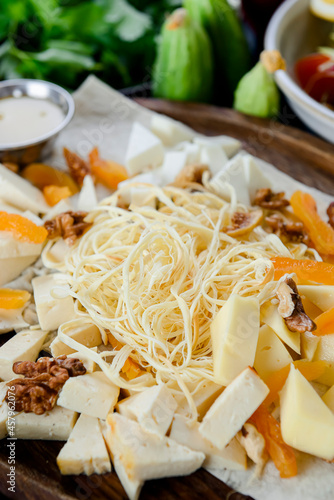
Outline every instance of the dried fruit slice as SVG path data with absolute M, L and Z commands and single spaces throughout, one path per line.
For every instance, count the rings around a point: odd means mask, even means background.
M 71 177 L 66 173 L 56 169 L 48 165 L 40 163 L 32 163 L 25 168 L 22 173 L 23 177 L 30 182 L 35 186 L 41 190 L 45 187 L 51 185 L 61 187 L 67 186 L 72 194 L 76 193 L 80 190 L 78 186 Z
M 51 206 L 55 205 L 62 200 L 71 196 L 71 191 L 69 187 L 67 186 L 60 187 L 55 185 L 48 185 L 43 188 L 43 193 L 47 203 Z
M 89 156 L 92 172 L 98 181 L 100 182 L 108 188 L 113 190 L 117 188 L 119 183 L 127 179 L 128 175 L 127 171 L 125 167 L 115 162 L 101 159 L 98 149 L 94 148 L 90 153 Z
M 315 332 L 313 332 L 315 336 L 320 336 L 332 334 L 334 333 L 334 307 L 319 315 L 315 320 L 315 322 L 317 326 L 317 328 Z
M 262 218 L 263 214 L 262 210 L 253 210 L 255 211 L 245 213 L 241 212 L 235 212 L 232 217 L 231 221 L 232 225 L 227 228 L 225 232 L 230 236 L 234 237 L 238 237 L 244 235 L 252 230 L 261 223 Z
M 275 271 L 274 278 L 275 280 L 279 280 L 283 276 L 288 273 L 295 273 L 300 281 L 310 281 L 327 285 L 334 285 L 334 264 L 323 262 L 314 261 L 307 259 L 300 260 L 296 259 L 281 257 L 274 257 L 270 259 L 273 263 Z
M 30 298 L 31 294 L 24 290 L 0 289 L 0 308 L 8 310 L 13 309 L 19 309 L 23 307 Z
M 0 211 L 0 231 L 10 232 L 14 238 L 20 241 L 30 243 L 40 244 L 44 242 L 47 236 L 47 231 L 44 227 L 38 226 L 28 219 L 20 215 L 16 214 L 10 214 L 6 212 Z

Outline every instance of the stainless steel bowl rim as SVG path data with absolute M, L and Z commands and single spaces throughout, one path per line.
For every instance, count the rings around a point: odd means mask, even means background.
M 298 85 L 286 71 L 278 70 L 275 74 L 275 79 L 278 85 L 288 98 L 295 101 L 300 105 L 308 109 L 309 112 L 318 114 L 332 126 L 334 119 L 334 112 L 311 97 Z M 293 7 L 294 5 L 299 4 L 302 0 L 286 0 L 275 12 L 268 25 L 265 36 L 264 45 L 266 50 L 273 50 L 277 49 L 277 33 L 282 21 L 287 14 Z
M 21 86 L 25 83 L 39 83 L 57 92 L 65 98 L 68 106 L 68 110 L 62 122 L 56 127 L 49 132 L 32 140 L 30 140 L 18 143 L 14 143 L 3 145 L 0 142 L 0 151 L 4 152 L 22 149 L 40 144 L 50 139 L 59 133 L 71 120 L 74 114 L 75 108 L 74 100 L 68 91 L 56 84 L 47 81 L 35 79 L 11 79 L 0 82 L 0 94 L 2 89 L 8 86 Z

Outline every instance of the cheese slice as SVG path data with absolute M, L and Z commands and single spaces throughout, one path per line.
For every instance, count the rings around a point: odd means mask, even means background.
M 21 273 L 28 267 L 34 263 L 37 259 L 38 255 L 29 256 L 4 258 L 0 258 L 0 287 L 10 282 L 20 276 Z
M 170 425 L 177 406 L 177 402 L 164 383 L 149 388 L 129 398 L 121 400 L 116 407 L 119 413 L 129 418 L 136 420 L 142 425 L 145 430 L 156 433 L 162 436 L 165 435 Z
M 317 348 L 314 355 L 313 360 L 323 360 L 327 362 L 328 366 L 325 370 L 323 375 L 317 379 L 317 381 L 326 385 L 330 387 L 330 386 L 334 385 L 334 334 L 330 334 L 328 335 L 320 336 L 318 343 Z
M 281 428 L 283 440 L 289 445 L 298 450 L 328 460 L 334 460 L 334 415 L 321 398 L 312 386 L 295 367 L 291 365 L 290 372 L 286 382 L 280 394 L 281 418 Z
M 76 377 L 69 378 L 64 385 L 59 395 L 57 404 L 62 407 L 97 418 L 106 419 L 108 414 L 113 411 L 118 399 L 120 389 L 110 381 L 106 375 L 101 370 L 91 373 Z
M 310 332 L 305 332 L 301 333 L 301 353 L 302 359 L 307 359 L 308 361 L 312 361 L 313 359 L 319 343 L 320 338 L 314 335 Z
M 221 171 L 214 176 L 212 180 L 213 183 L 217 181 L 220 183 L 219 190 L 223 197 L 230 201 L 231 197 L 231 193 L 227 186 L 224 189 L 224 183 L 227 183 L 233 187 L 235 191 L 238 202 L 248 206 L 250 205 L 250 198 L 247 184 L 244 172 L 244 155 L 238 154 L 226 163 Z
M 168 117 L 158 114 L 154 114 L 151 119 L 150 128 L 154 135 L 156 135 L 162 142 L 164 146 L 171 147 L 175 146 L 178 143 L 184 141 L 189 141 L 193 138 L 195 134 L 193 130 L 183 124 Z
M 180 415 L 174 415 L 173 422 L 170 434 L 170 438 L 183 445 L 187 446 L 193 450 L 203 452 L 206 457 L 202 467 L 209 469 L 214 468 L 233 470 L 245 470 L 247 467 L 247 457 L 244 449 L 235 438 L 231 440 L 229 444 L 224 449 L 219 449 L 201 435 L 199 431 L 199 422 L 190 421 L 186 418 Z
M 213 175 L 219 173 L 228 162 L 228 158 L 226 154 L 219 144 L 212 144 L 201 147 L 200 158 L 200 163 L 204 164 L 209 166 L 210 170 Z
M 57 269 L 61 270 L 66 267 L 64 263 L 66 255 L 69 253 L 70 249 L 64 240 L 60 238 L 50 246 L 48 245 L 43 251 L 41 256 L 44 267 L 51 269 Z
M 29 324 L 22 318 L 22 313 L 25 307 L 18 309 L 4 309 L 0 308 L 0 334 L 9 332 L 16 329 L 29 327 Z
M 0 231 L 0 257 L 1 269 L 4 264 L 3 260 L 24 257 L 28 257 L 32 258 L 32 261 L 36 260 L 37 256 L 39 256 L 43 248 L 43 244 L 41 244 L 26 242 L 21 241 L 13 237 L 12 233 L 5 231 Z
M 44 440 L 54 440 L 65 441 L 69 438 L 78 416 L 75 412 L 55 406 L 52 410 L 41 415 L 37 415 L 34 413 L 20 413 L 15 416 L 15 437 L 19 439 Z
M 146 431 L 140 424 L 117 413 L 113 413 L 108 416 L 107 423 L 109 426 L 107 433 L 107 446 L 109 447 L 112 457 L 118 457 L 129 477 L 138 481 L 142 481 L 166 477 L 181 476 L 191 474 L 201 466 L 205 458 L 204 453 L 194 451 L 184 446 L 169 438 L 158 436 L 157 434 Z
M 96 347 L 102 344 L 102 340 L 100 331 L 97 326 L 93 324 L 85 323 L 66 331 L 66 334 L 73 339 L 89 348 Z M 77 352 L 68 346 L 64 343 L 57 337 L 56 337 L 50 345 L 52 356 L 57 357 L 65 354 L 66 355 L 71 354 Z
M 63 475 L 72 475 L 83 474 L 87 475 L 96 474 L 103 474 L 111 471 L 111 464 L 109 456 L 103 437 L 99 420 L 96 418 L 85 415 L 81 415 L 77 421 L 66 443 L 57 457 L 57 464 L 60 470 Z
M 266 380 L 271 374 L 289 364 L 293 361 L 291 356 L 285 346 L 270 327 L 264 324 L 260 329 L 254 364 L 254 367 L 262 379 Z
M 322 285 L 299 285 L 298 290 L 300 295 L 304 296 L 323 311 L 326 311 L 334 307 L 334 286 Z
M 0 347 L 0 378 L 4 380 L 9 380 L 18 376 L 12 370 L 13 363 L 17 361 L 35 361 L 37 358 L 48 333 L 40 330 L 22 330 Z
M 191 392 L 191 395 L 194 401 L 198 414 L 198 419 L 201 421 L 205 414 L 213 403 L 222 392 L 224 387 L 223 386 L 207 380 L 204 380 L 199 383 L 187 384 L 188 387 Z M 178 394 L 174 396 L 178 404 L 176 411 L 176 413 L 185 416 L 190 416 L 190 410 L 188 402 L 184 395 Z
M 77 210 L 85 211 L 89 212 L 97 206 L 98 202 L 94 183 L 92 178 L 90 175 L 86 175 L 84 178 L 82 187 L 78 197 Z
M 22 210 L 29 210 L 34 213 L 46 213 L 49 208 L 41 191 L 24 179 L 16 174 L 12 172 L 1 164 L 0 165 L 0 199 L 9 204 Z
M 130 138 L 126 154 L 126 167 L 131 175 L 135 175 L 148 169 L 153 169 L 162 164 L 164 156 L 164 149 L 161 140 L 149 130 L 139 123 L 135 122 L 132 127 Z
M 72 297 L 68 295 L 63 298 L 57 298 L 53 295 L 58 294 L 66 295 L 69 291 L 67 276 L 60 273 L 54 273 L 48 275 L 40 276 L 33 279 L 32 282 L 34 292 L 34 296 L 39 323 L 42 329 L 51 331 L 57 329 L 60 325 L 69 321 L 77 317 L 74 307 L 74 301 Z
M 240 150 L 241 146 L 241 142 L 238 140 L 229 136 L 222 135 L 209 137 L 204 135 L 197 135 L 193 140 L 194 143 L 202 147 L 202 146 L 219 145 L 223 151 L 224 151 L 228 158 L 232 157 Z
M 261 321 L 270 327 L 281 340 L 292 349 L 299 354 L 301 353 L 300 344 L 300 332 L 293 332 L 288 329 L 284 320 L 280 315 L 276 304 L 272 304 L 269 302 L 261 306 Z
M 334 413 L 334 384 L 322 397 L 322 399 L 324 402 L 333 413 Z
M 213 367 L 215 382 L 222 385 L 227 385 L 243 370 L 248 366 L 253 366 L 258 338 L 260 325 L 259 310 L 259 302 L 257 298 L 251 297 L 243 297 L 233 293 L 214 318 L 210 326 L 213 350 Z
M 8 415 L 8 407 L 5 398 L 8 388 L 7 384 L 4 382 L 0 382 L 0 440 L 4 438 L 8 435 L 7 427 Z
M 264 400 L 269 392 L 268 388 L 254 370 L 248 367 L 234 379 L 213 404 L 203 419 L 199 427 L 200 434 L 219 449 L 223 449 L 232 439 L 242 427 L 244 424 Z

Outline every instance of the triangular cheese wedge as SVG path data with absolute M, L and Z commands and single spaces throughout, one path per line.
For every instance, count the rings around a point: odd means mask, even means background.
M 291 365 L 290 372 L 284 387 L 281 392 L 280 398 L 281 408 L 281 427 L 283 440 L 289 445 L 300 451 L 328 460 L 334 460 L 334 415 L 317 393 L 310 383 L 306 379 L 293 365 Z
M 108 416 L 107 421 L 109 428 L 106 434 L 108 446 L 114 461 L 115 457 L 121 462 L 128 477 L 132 480 L 142 481 L 167 477 L 188 475 L 200 468 L 205 458 L 204 454 L 200 452 L 196 452 L 186 447 L 167 437 L 161 437 L 145 430 L 140 424 L 117 413 L 113 413 Z

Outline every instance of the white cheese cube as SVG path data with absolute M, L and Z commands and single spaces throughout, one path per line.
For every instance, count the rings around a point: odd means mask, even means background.
M 291 365 L 290 372 L 286 382 L 280 394 L 281 417 L 280 415 L 282 436 L 285 443 L 300 451 L 328 460 L 334 460 L 334 415 L 314 389 L 310 383 L 305 379 L 298 369 Z
M 51 274 L 37 277 L 32 280 L 35 301 L 39 324 L 43 330 L 55 330 L 62 324 L 76 318 L 73 298 L 69 295 L 63 298 L 56 298 L 53 294 L 58 293 L 66 294 L 69 290 L 69 287 L 66 276 L 60 273 Z
M 268 388 L 254 370 L 248 367 L 234 379 L 213 404 L 205 416 L 199 427 L 200 434 L 214 445 L 220 449 L 222 449 L 226 446 L 265 399 L 269 392 Z
M 100 331 L 96 325 L 87 323 L 78 326 L 66 331 L 66 333 L 69 337 L 82 344 L 89 348 L 96 347 L 102 344 L 102 340 Z M 69 347 L 64 343 L 57 337 L 56 337 L 50 345 L 51 352 L 53 357 L 57 357 L 65 354 L 66 355 L 77 352 L 75 350 Z
M 333 333 L 328 335 L 324 335 L 319 337 L 319 341 L 313 359 L 314 361 L 318 360 L 322 360 L 327 361 L 328 365 L 323 375 L 317 379 L 317 381 L 326 385 L 330 387 L 330 386 L 334 385 L 334 337 Z
M 200 163 L 208 166 L 212 174 L 215 175 L 220 172 L 223 168 L 228 162 L 228 158 L 226 154 L 221 147 L 217 144 L 213 144 L 201 147 L 200 158 Z
M 164 149 L 161 140 L 155 135 L 138 122 L 135 122 L 132 127 L 130 138 L 126 154 L 126 166 L 130 175 L 135 175 L 148 169 L 153 169 L 162 164 L 164 156 Z
M 270 327 L 265 325 L 260 328 L 258 341 L 254 363 L 254 367 L 262 379 L 266 380 L 271 374 L 289 364 L 293 361 L 291 356 L 285 346 Z
M 167 477 L 179 476 L 191 474 L 201 466 L 205 458 L 203 453 L 193 451 L 169 438 L 158 436 L 157 434 L 146 431 L 140 424 L 117 413 L 113 413 L 108 416 L 107 422 L 109 428 L 106 434 L 107 440 L 107 446 L 109 447 L 113 461 L 115 456 L 122 464 L 128 476 L 138 481 L 142 481 Z
M 319 308 L 323 311 L 326 311 L 334 307 L 334 286 L 322 285 L 298 285 L 298 291 L 301 296 L 305 296 L 308 299 Z
M 202 421 L 202 419 L 209 408 L 221 393 L 223 389 L 223 386 L 207 380 L 201 381 L 203 382 L 192 384 L 187 384 L 190 391 L 196 407 L 198 414 L 198 419 Z M 182 395 L 177 394 L 173 396 L 177 400 L 178 406 L 176 412 L 177 413 L 185 416 L 189 415 L 190 408 L 186 398 Z
M 0 258 L 0 287 L 10 282 L 15 279 L 28 267 L 34 263 L 37 259 L 37 254 L 32 256 L 16 257 L 4 258 Z
M 86 369 L 86 373 L 91 373 L 95 371 L 97 367 L 96 363 L 89 357 L 86 353 L 84 354 L 77 352 L 73 352 L 75 353 L 68 354 L 67 357 L 78 359 L 80 360 Z M 96 353 L 97 351 L 97 347 L 94 347 L 90 349 L 90 350 Z
M 4 382 L 0 382 L 0 440 L 4 438 L 8 435 L 7 427 L 8 415 L 8 408 L 5 399 L 8 387 L 6 383 Z
M 213 366 L 215 382 L 222 385 L 227 385 L 243 370 L 248 366 L 253 366 L 260 327 L 259 302 L 257 298 L 251 297 L 243 297 L 233 293 L 214 318 L 210 326 L 213 350 Z
M 97 371 L 92 373 L 76 377 L 69 378 L 64 385 L 59 395 L 57 404 L 62 407 L 97 418 L 106 419 L 108 414 L 113 411 L 118 399 L 120 389 L 110 381 L 106 375 L 101 371 Z
M 15 437 L 19 439 L 44 440 L 53 440 L 66 441 L 69 437 L 74 426 L 78 416 L 75 412 L 55 406 L 52 410 L 41 415 L 37 415 L 34 413 L 20 413 L 15 416 Z
M 4 380 L 9 380 L 16 377 L 16 375 L 12 369 L 13 363 L 17 361 L 35 361 L 41 349 L 48 332 L 46 332 L 39 330 L 22 330 L 0 347 L 0 378 Z
M 83 185 L 79 194 L 77 206 L 77 210 L 90 212 L 92 210 L 97 206 L 98 202 L 94 183 L 92 178 L 90 175 L 86 175 L 83 181 Z
M 150 128 L 154 135 L 156 135 L 162 142 L 164 146 L 171 147 L 175 146 L 178 143 L 184 141 L 190 141 L 195 135 L 194 131 L 185 125 L 177 121 L 165 116 L 158 114 L 154 114 L 151 119 Z
M 16 329 L 29 327 L 29 324 L 24 321 L 22 314 L 24 307 L 18 309 L 0 309 L 0 333 L 4 333 L 9 332 Z
M 230 160 L 224 165 L 223 169 L 214 176 L 211 183 L 219 182 L 219 189 L 222 196 L 228 200 L 230 200 L 231 196 L 228 187 L 224 187 L 224 184 L 227 183 L 233 187 L 235 191 L 238 202 L 248 206 L 250 205 L 250 198 L 247 184 L 244 171 L 244 156 L 240 154 Z
M 282 341 L 297 353 L 300 354 L 301 351 L 300 346 L 300 334 L 297 332 L 293 332 L 289 330 L 283 318 L 279 314 L 277 305 L 269 302 L 261 306 L 261 321 L 270 327 Z
M 334 384 L 322 397 L 322 399 L 324 402 L 328 407 L 334 414 Z
M 165 156 L 163 164 L 161 168 L 162 177 L 163 177 L 164 184 L 168 184 L 172 183 L 183 168 L 186 164 L 186 154 L 183 152 L 174 151 L 170 152 L 167 152 Z
M 177 403 L 173 396 L 164 384 L 159 384 L 161 385 L 154 386 L 123 400 L 116 406 L 119 413 L 127 417 L 138 421 L 147 431 L 154 432 L 160 435 L 165 435 L 170 425 L 177 406 Z
M 62 213 L 73 210 L 73 206 L 68 198 L 65 199 L 61 200 L 55 205 L 51 208 L 49 207 L 47 212 L 46 213 L 43 218 L 43 221 L 50 220 L 54 219 L 56 216 Z
M 200 159 L 200 155 L 201 147 L 197 144 L 189 142 L 183 142 L 178 144 L 175 148 L 176 151 L 180 151 L 184 153 L 186 157 L 186 165 L 189 165 L 199 163 Z
M 248 155 L 244 155 L 244 162 L 245 176 L 248 188 L 251 204 L 254 201 L 257 190 L 264 188 L 272 188 L 272 184 L 262 171 L 256 161 L 256 158 L 251 155 L 246 154 Z
M 245 450 L 236 439 L 232 439 L 226 447 L 220 450 L 209 441 L 203 437 L 199 431 L 200 422 L 190 421 L 184 417 L 176 414 L 174 417 L 170 434 L 170 438 L 196 451 L 199 451 L 204 453 L 206 457 L 202 467 L 207 468 L 215 468 L 233 470 L 245 470 L 247 467 L 247 459 Z
M 118 187 L 122 189 L 127 186 L 128 187 L 132 187 L 140 184 L 145 185 L 152 185 L 162 187 L 164 184 L 164 178 L 162 172 L 162 168 L 160 167 L 152 171 L 148 171 L 135 176 L 131 178 L 125 180 L 120 183 Z
M 12 172 L 1 164 L 0 165 L 0 199 L 9 204 L 13 205 L 22 210 L 29 210 L 34 213 L 46 213 L 49 208 L 41 191 L 35 187 L 26 180 Z
M 210 136 L 210 137 L 202 135 L 198 135 L 194 138 L 193 142 L 201 146 L 219 145 L 226 154 L 229 159 L 236 154 L 240 150 L 241 146 L 241 142 L 234 138 L 225 135 L 215 136 Z
M 57 464 L 60 470 L 63 475 L 82 474 L 88 475 L 95 474 L 103 474 L 111 471 L 111 465 L 109 455 L 103 437 L 99 420 L 96 418 L 85 415 L 81 415 L 77 421 L 66 443 L 57 457 Z
M 136 378 L 136 384 L 141 385 L 141 384 L 146 386 L 147 387 L 155 386 L 156 385 L 156 381 L 152 374 L 148 372 L 146 372 Z M 121 393 L 122 397 L 127 398 L 134 395 L 138 394 L 138 390 L 127 388 L 129 389 L 121 389 Z

